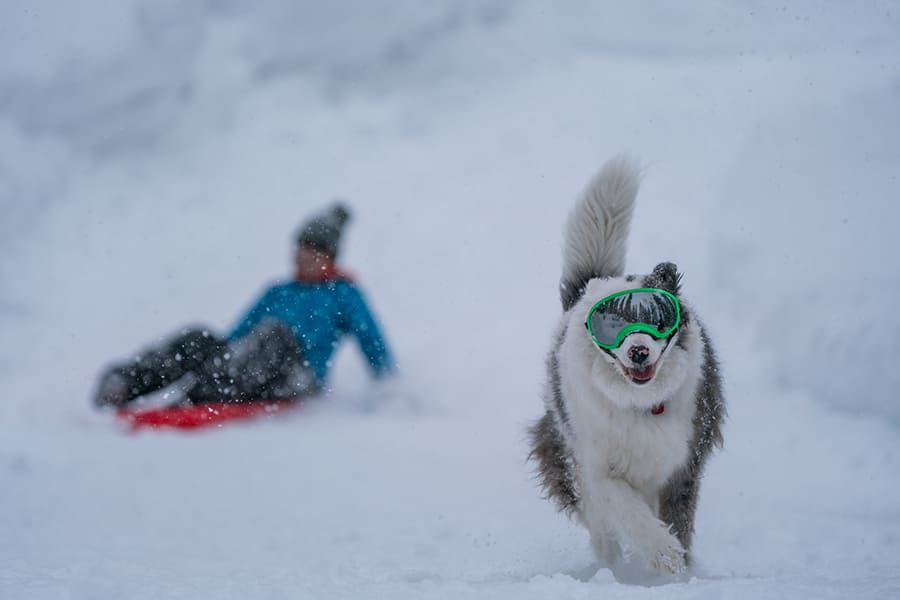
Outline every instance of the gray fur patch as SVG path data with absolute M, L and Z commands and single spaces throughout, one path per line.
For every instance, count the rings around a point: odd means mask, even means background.
M 693 433 L 690 445 L 691 452 L 688 463 L 672 476 L 660 493 L 660 518 L 670 525 L 685 549 L 690 550 L 694 529 L 694 520 L 697 506 L 700 481 L 705 464 L 713 449 L 722 446 L 723 440 L 721 429 L 725 414 L 724 403 L 718 361 L 705 331 L 701 327 L 701 337 L 704 349 L 704 362 L 702 368 L 702 376 L 695 400 L 696 404 L 696 412 L 693 421 Z
M 564 312 L 569 310 L 582 296 L 587 283 L 593 278 L 593 275 L 587 273 L 575 280 L 562 281 L 560 284 L 560 293 L 562 306 Z
M 572 434 L 569 414 L 564 402 L 559 367 L 558 351 L 565 337 L 565 329 L 563 326 L 556 335 L 553 347 L 547 358 L 548 385 L 545 391 L 545 403 L 547 410 L 543 417 L 528 430 L 532 449 L 528 458 L 536 462 L 542 486 L 547 495 L 557 506 L 560 510 L 569 514 L 576 510 L 578 499 L 575 481 L 575 460 L 566 442 L 565 433 Z
M 697 409 L 693 424 L 694 432 L 694 437 L 692 445 L 694 452 L 691 462 L 693 468 L 699 471 L 714 448 L 721 448 L 723 444 L 723 438 L 721 427 L 725 417 L 725 410 L 720 369 L 717 357 L 705 330 L 701 326 L 701 337 L 704 349 L 704 360 L 701 381 L 696 397 Z
M 574 473 L 575 465 L 574 458 L 555 422 L 553 415 L 548 411 L 528 430 L 532 449 L 528 457 L 537 463 L 541 484 L 548 498 L 552 500 L 560 510 L 571 515 L 577 508 L 579 497 L 576 487 Z
M 559 361 L 557 353 L 562 343 L 565 336 L 565 331 L 563 328 L 558 335 L 553 349 L 550 353 L 547 359 L 547 367 L 549 387 L 547 391 L 550 395 L 546 403 L 556 415 L 557 422 L 571 435 L 571 427 L 568 412 L 563 397 L 561 379 L 559 368 Z
M 680 286 L 682 275 L 678 272 L 677 267 L 674 263 L 668 262 L 658 264 L 653 270 L 652 273 L 644 277 L 643 282 L 644 286 L 666 290 L 677 297 L 680 292 Z
M 689 561 L 694 529 L 694 520 L 698 501 L 699 483 L 699 476 L 691 472 L 690 467 L 685 467 L 672 476 L 660 493 L 660 512 L 659 517 L 662 521 L 671 526 L 673 532 L 687 552 L 686 557 Z

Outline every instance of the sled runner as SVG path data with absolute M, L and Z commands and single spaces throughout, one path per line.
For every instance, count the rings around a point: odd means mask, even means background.
M 294 401 L 281 400 L 244 403 L 214 403 L 186 406 L 178 406 L 144 409 L 119 408 L 116 412 L 116 416 L 127 424 L 134 431 L 142 429 L 173 429 L 190 430 L 214 426 L 218 427 L 227 422 L 234 421 L 243 421 L 280 414 L 298 408 L 301 403 Z

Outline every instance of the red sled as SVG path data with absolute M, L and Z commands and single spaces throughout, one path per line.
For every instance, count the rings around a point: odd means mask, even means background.
M 117 410 L 116 416 L 126 422 L 132 430 L 166 428 L 188 430 L 216 426 L 220 426 L 226 422 L 248 420 L 282 414 L 298 407 L 300 403 L 296 401 L 281 400 L 283 401 L 265 401 L 242 403 L 212 403 L 199 405 L 167 407 L 147 409 L 134 409 L 122 408 Z

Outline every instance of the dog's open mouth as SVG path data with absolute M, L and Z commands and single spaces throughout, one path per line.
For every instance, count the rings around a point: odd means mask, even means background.
M 656 370 L 656 364 L 653 364 L 642 367 L 623 367 L 626 375 L 633 382 L 640 385 L 647 383 L 654 377 Z

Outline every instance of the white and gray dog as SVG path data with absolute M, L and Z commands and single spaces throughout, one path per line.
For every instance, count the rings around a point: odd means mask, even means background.
M 626 158 L 616 157 L 603 166 L 569 216 L 566 230 L 561 295 L 564 314 L 547 362 L 548 376 L 545 392 L 546 414 L 530 428 L 531 458 L 536 461 L 544 489 L 561 510 L 574 515 L 588 530 L 597 558 L 611 566 L 624 556 L 637 555 L 659 573 L 678 573 L 687 569 L 700 481 L 704 465 L 714 447 L 721 446 L 724 406 L 717 358 L 700 321 L 680 295 L 681 275 L 673 263 L 660 263 L 647 275 L 624 275 L 625 245 L 640 180 L 639 168 Z

